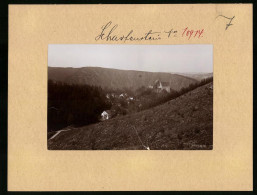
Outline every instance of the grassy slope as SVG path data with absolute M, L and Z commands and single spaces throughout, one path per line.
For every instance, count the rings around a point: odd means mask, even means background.
M 149 146 L 151 150 L 155 150 L 160 149 L 164 150 L 169 149 L 212 149 L 213 121 L 213 98 L 212 89 L 208 89 L 213 83 L 209 83 L 177 98 L 159 106 L 140 112 L 111 119 L 103 122 L 64 132 L 53 139 L 48 140 L 48 149 L 98 149 L 102 150 L 111 149 L 144 149 L 138 138 L 139 135 L 144 145 Z M 137 130 L 137 134 L 134 128 L 134 126 Z

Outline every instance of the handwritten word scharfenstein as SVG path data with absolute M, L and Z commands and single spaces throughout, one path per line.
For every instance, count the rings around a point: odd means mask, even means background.
M 115 34 L 115 30 L 118 28 L 118 24 L 116 24 L 112 26 L 112 22 L 111 21 L 104 25 L 102 26 L 100 34 L 95 37 L 95 38 L 96 41 L 100 40 L 113 41 L 123 41 L 124 43 L 127 41 L 152 41 L 159 40 L 161 39 L 161 35 L 165 33 L 165 35 L 169 38 L 172 34 L 175 38 L 176 37 L 177 31 L 172 29 L 169 31 L 158 32 L 154 32 L 151 30 L 148 31 L 148 32 L 141 36 L 135 36 L 133 35 L 134 31 L 132 30 L 130 30 L 127 34 L 119 35 Z

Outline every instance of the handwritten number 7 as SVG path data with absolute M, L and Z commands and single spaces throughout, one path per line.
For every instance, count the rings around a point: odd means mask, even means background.
M 234 25 L 230 23 L 233 21 L 232 20 L 236 17 L 234 16 L 231 18 L 227 17 L 223 15 L 220 15 L 215 18 L 222 17 L 223 17 L 229 20 L 229 21 L 228 25 L 227 23 L 226 26 L 225 30 L 227 30 L 229 26 Z

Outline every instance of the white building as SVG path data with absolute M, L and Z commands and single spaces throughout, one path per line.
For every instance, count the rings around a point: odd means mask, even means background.
M 106 120 L 110 119 L 110 113 L 107 112 L 109 111 L 103 111 L 101 114 L 101 118 L 102 120 Z

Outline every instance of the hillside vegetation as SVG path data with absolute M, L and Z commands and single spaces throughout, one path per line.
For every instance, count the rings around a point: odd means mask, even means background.
M 65 150 L 77 149 L 78 150 L 112 150 L 110 149 L 118 150 L 122 149 L 127 150 L 141 149 L 160 150 L 188 149 L 192 150 L 197 149 L 212 149 L 213 142 L 212 138 L 213 132 L 213 93 L 212 88 L 213 82 L 198 87 L 191 91 L 185 91 L 185 94 L 153 108 L 130 114 L 123 116 L 119 116 L 115 118 L 98 123 L 78 128 L 73 128 L 69 127 L 57 136 L 51 139 L 54 134 L 53 133 L 49 134 L 48 148 L 54 150 L 58 149 Z
M 105 94 L 100 87 L 96 87 L 87 85 L 70 85 L 65 83 L 59 82 L 54 82 L 50 80 L 48 82 L 48 116 L 47 114 L 48 121 L 47 126 L 48 131 L 52 131 L 61 129 L 69 125 L 81 126 L 90 124 L 98 122 L 99 115 L 101 114 L 103 110 L 111 108 L 111 106 L 106 100 Z

